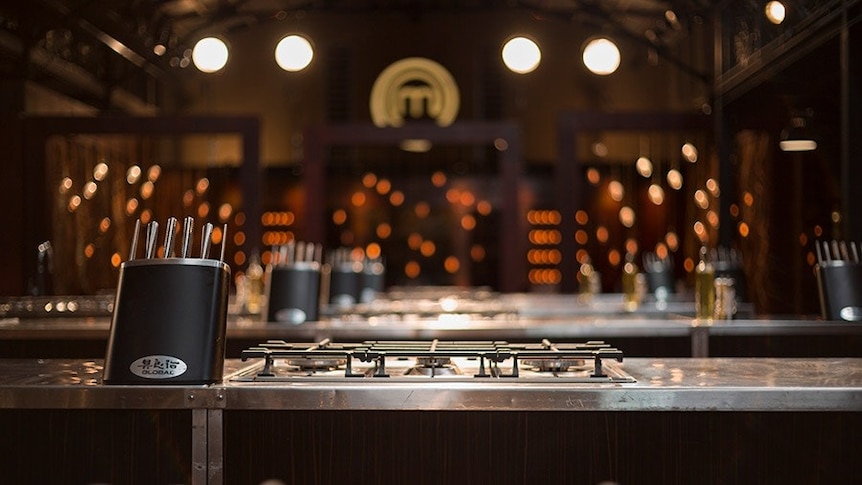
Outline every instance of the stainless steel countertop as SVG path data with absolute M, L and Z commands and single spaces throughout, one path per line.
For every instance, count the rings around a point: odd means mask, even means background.
M 247 317 L 232 317 L 228 319 L 227 338 L 254 339 L 278 338 L 299 341 L 307 341 L 331 338 L 346 341 L 373 339 L 504 339 L 622 337 L 687 337 L 697 328 L 717 336 L 740 335 L 823 335 L 862 334 L 862 323 L 821 320 L 815 317 L 776 316 L 717 321 L 709 327 L 698 327 L 692 318 L 681 316 L 646 317 L 638 315 L 579 316 L 536 318 L 520 318 L 513 320 L 471 320 L 453 315 L 441 319 L 396 321 L 377 318 L 349 321 L 338 320 L 302 323 L 298 325 L 270 323 Z M 110 317 L 90 318 L 24 319 L 12 318 L 0 319 L 0 340 L 50 339 L 67 340 L 106 339 L 110 329 Z
M 459 382 L 427 380 L 412 382 L 389 382 L 373 380 L 318 381 L 310 379 L 287 383 L 232 382 L 231 375 L 258 363 L 229 359 L 225 364 L 225 381 L 215 385 L 188 386 L 184 385 L 110 386 L 101 384 L 102 362 L 97 360 L 0 359 L 0 408 L 45 409 L 196 409 L 255 410 L 358 410 L 548 411 L 552 410 L 627 411 L 862 411 L 862 359 L 686 358 L 662 359 L 630 358 L 621 363 L 622 368 L 636 379 L 636 383 L 523 383 L 510 379 L 493 379 Z

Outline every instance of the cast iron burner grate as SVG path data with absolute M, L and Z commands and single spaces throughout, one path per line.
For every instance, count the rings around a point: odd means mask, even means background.
M 286 359 L 292 363 L 306 359 L 316 362 L 327 361 L 337 361 L 344 366 L 344 377 L 366 377 L 366 372 L 353 372 L 354 361 L 374 364 L 373 377 L 380 378 L 389 377 L 387 370 L 387 359 L 415 358 L 432 367 L 445 365 L 450 359 L 467 358 L 478 360 L 478 368 L 472 377 L 483 378 L 490 377 L 519 378 L 519 361 L 550 361 L 549 368 L 557 368 L 553 362 L 584 361 L 591 359 L 594 363 L 590 378 L 606 378 L 602 360 L 609 359 L 623 362 L 623 352 L 601 341 L 589 341 L 582 343 L 551 343 L 546 339 L 539 343 L 516 344 L 502 341 L 366 341 L 359 343 L 335 343 L 328 339 L 314 344 L 289 343 L 282 340 L 270 340 L 263 344 L 242 351 L 242 361 L 263 357 L 264 364 L 257 377 L 274 377 L 273 364 L 276 359 Z M 508 360 L 511 364 L 510 371 L 504 373 L 498 365 Z M 434 377 L 435 373 L 431 372 L 429 377 Z

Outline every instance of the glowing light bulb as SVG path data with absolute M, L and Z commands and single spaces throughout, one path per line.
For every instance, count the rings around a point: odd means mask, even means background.
M 211 73 L 219 71 L 226 65 L 229 55 L 227 45 L 221 40 L 214 37 L 207 37 L 198 41 L 195 45 L 192 52 L 192 60 L 197 68 L 201 71 L 207 73 Z
M 619 50 L 615 43 L 606 38 L 598 38 L 590 41 L 583 50 L 583 61 L 585 66 L 592 72 L 599 75 L 608 75 L 614 73 L 619 67 L 621 58 Z
M 297 35 L 288 35 L 280 40 L 276 47 L 275 54 L 276 63 L 284 70 L 290 72 L 296 72 L 305 69 L 312 61 L 314 54 L 313 48 L 308 40 L 301 36 Z
M 502 56 L 504 63 L 511 71 L 521 74 L 525 74 L 534 71 L 538 66 L 541 60 L 541 53 L 539 48 L 536 43 L 531 40 L 524 37 L 516 37 L 505 43 L 502 52 Z

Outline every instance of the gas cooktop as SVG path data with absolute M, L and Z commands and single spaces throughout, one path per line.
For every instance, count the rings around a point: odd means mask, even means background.
M 545 339 L 539 343 L 511 343 L 504 341 L 367 341 L 356 343 L 335 343 L 328 339 L 317 343 L 290 343 L 280 340 L 273 340 L 242 351 L 242 360 L 261 359 L 259 364 L 234 377 L 233 381 L 272 382 L 289 382 L 311 379 L 362 382 L 370 382 L 461 381 L 475 382 L 507 379 L 513 382 L 598 382 L 631 383 L 636 381 L 622 369 L 623 352 L 601 341 L 590 341 L 582 343 L 553 343 Z

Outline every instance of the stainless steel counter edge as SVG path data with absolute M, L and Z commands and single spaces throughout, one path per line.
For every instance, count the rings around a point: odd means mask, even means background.
M 703 412 L 717 411 L 732 412 L 754 411 L 761 412 L 811 412 L 862 411 L 862 388 L 804 389 L 723 388 L 719 389 L 668 388 L 658 389 L 627 387 L 626 383 L 603 388 L 574 386 L 568 389 L 536 385 L 481 385 L 460 383 L 456 385 L 344 385 L 331 386 L 291 384 L 289 388 L 276 386 L 226 387 L 227 410 L 330 410 L 453 411 L 653 411 L 671 412 L 676 411 Z
M 225 365 L 225 380 L 219 384 L 206 386 L 176 385 L 120 386 L 101 384 L 100 361 L 0 359 L 0 409 L 190 409 L 257 410 L 531 411 L 723 411 L 805 412 L 862 411 L 862 359 L 654 359 L 635 358 L 624 361 L 623 366 L 637 381 L 633 383 L 606 383 L 521 382 L 510 380 L 378 382 L 366 380 L 325 381 L 302 380 L 286 383 L 239 382 L 230 378 L 256 364 L 229 359 Z
M 210 386 L 109 386 L 100 384 L 91 387 L 60 385 L 30 386 L 3 386 L 0 390 L 0 409 L 92 409 L 184 410 L 201 409 L 222 409 L 225 403 L 223 390 Z

